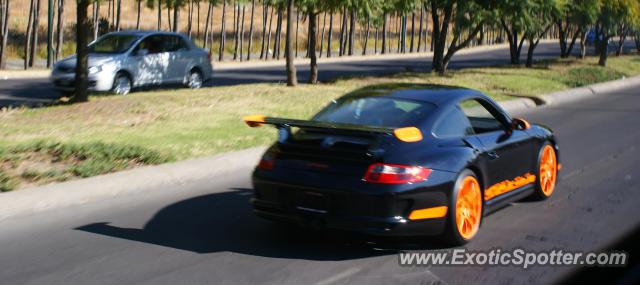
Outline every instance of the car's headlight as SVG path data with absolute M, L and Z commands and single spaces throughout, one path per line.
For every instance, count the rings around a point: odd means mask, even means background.
M 94 67 L 90 67 L 88 71 L 90 75 L 91 74 L 95 74 L 98 73 L 102 71 L 102 67 L 100 66 L 92 66 Z

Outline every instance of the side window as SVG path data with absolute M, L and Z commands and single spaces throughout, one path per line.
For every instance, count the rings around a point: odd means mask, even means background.
M 463 112 L 457 107 L 451 110 L 442 116 L 436 124 L 433 131 L 434 135 L 441 138 L 458 137 L 462 137 L 468 135 L 473 134 L 473 129 L 469 121 Z
M 135 52 L 136 52 L 140 49 L 144 49 L 148 50 L 148 54 L 152 54 L 164 52 L 164 46 L 162 42 L 162 38 L 159 36 L 150 36 L 146 38 L 136 47 Z
M 164 42 L 166 49 L 167 52 L 175 52 L 179 51 L 188 50 L 188 47 L 186 43 L 180 37 L 176 36 L 165 36 Z
M 504 129 L 503 125 L 485 106 L 481 104 L 478 100 L 473 99 L 461 102 L 460 105 L 465 115 L 468 119 L 475 133 L 478 134 L 496 131 Z

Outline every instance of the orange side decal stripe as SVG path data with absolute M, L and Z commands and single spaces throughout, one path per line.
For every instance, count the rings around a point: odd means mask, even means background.
M 507 180 L 496 184 L 492 186 L 485 190 L 484 199 L 489 200 L 497 196 L 513 190 L 532 183 L 536 182 L 536 176 L 532 174 L 528 173 L 521 176 L 517 177 L 512 180 Z

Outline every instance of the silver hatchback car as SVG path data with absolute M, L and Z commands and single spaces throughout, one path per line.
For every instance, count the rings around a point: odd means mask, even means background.
M 128 31 L 126 32 L 116 32 L 105 34 L 89 45 L 88 73 L 90 91 L 111 92 L 122 95 L 129 93 L 132 88 L 153 85 L 181 83 L 190 88 L 200 88 L 212 75 L 211 55 L 195 45 L 189 38 L 181 34 L 164 32 Z M 50 78 L 55 87 L 64 92 L 72 91 L 74 87 L 76 59 L 75 55 L 57 62 L 54 66 Z

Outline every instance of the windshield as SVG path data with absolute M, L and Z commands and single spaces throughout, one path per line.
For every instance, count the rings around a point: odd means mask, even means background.
M 316 121 L 338 123 L 352 124 L 372 126 L 389 127 L 395 128 L 399 127 L 414 126 L 428 114 L 436 108 L 433 104 L 426 102 L 421 102 L 392 98 L 370 97 L 362 98 L 348 98 L 336 100 L 319 112 L 312 120 Z
M 106 35 L 100 38 L 96 41 L 89 45 L 89 53 L 104 53 L 113 54 L 122 53 L 126 51 L 135 43 L 139 36 L 135 35 Z

